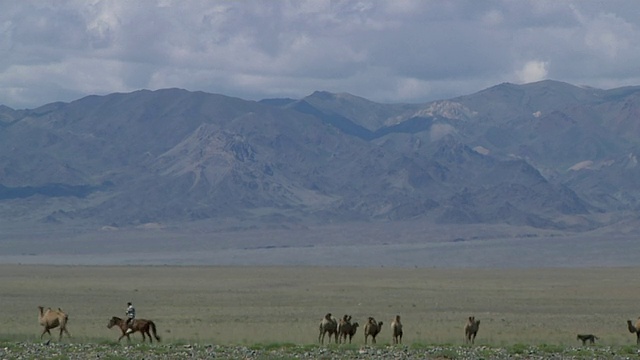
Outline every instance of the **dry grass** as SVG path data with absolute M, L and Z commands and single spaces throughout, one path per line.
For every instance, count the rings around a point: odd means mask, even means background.
M 5 324 L 0 330 L 0 338 L 36 338 L 41 330 L 37 322 L 37 305 L 60 307 L 70 314 L 68 329 L 77 341 L 117 340 L 117 331 L 105 328 L 111 316 L 123 316 L 127 300 L 137 305 L 138 317 L 154 320 L 164 341 L 230 344 L 284 343 L 311 344 L 317 341 L 319 321 L 325 313 L 332 312 L 336 318 L 348 313 L 363 325 L 368 315 L 385 322 L 377 343 L 391 343 L 390 323 L 395 315 L 402 315 L 405 344 L 462 344 L 463 327 L 468 316 L 473 315 L 482 320 L 476 344 L 509 345 L 521 343 L 538 344 L 578 345 L 576 333 L 594 333 L 600 338 L 599 343 L 614 345 L 635 344 L 635 336 L 627 332 L 626 319 L 636 319 L 639 313 L 635 286 L 636 268 L 548 269 L 429 269 L 282 267 L 101 267 L 0 265 L 0 296 Z M 363 334 L 360 328 L 354 339 L 355 344 L 363 344 Z

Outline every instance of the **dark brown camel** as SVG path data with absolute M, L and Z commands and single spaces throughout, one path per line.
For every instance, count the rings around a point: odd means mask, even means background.
M 475 340 L 477 333 L 479 329 L 480 320 L 475 320 L 475 316 L 470 316 L 464 328 L 465 334 L 465 342 L 473 344 Z

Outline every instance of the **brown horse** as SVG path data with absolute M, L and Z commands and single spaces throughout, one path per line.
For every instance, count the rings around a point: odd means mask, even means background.
M 128 327 L 126 323 L 126 319 L 122 319 L 113 315 L 107 326 L 110 330 L 113 326 L 118 326 L 122 333 L 122 334 L 118 339 L 118 343 L 125 335 L 130 342 L 130 339 L 129 335 L 138 331 L 143 335 L 143 343 L 146 338 L 145 334 L 149 336 L 149 340 L 152 344 L 153 340 L 150 331 L 150 329 L 153 333 L 153 338 L 154 336 L 158 342 L 162 339 L 157 335 L 155 323 L 151 320 L 139 319 L 134 319 L 131 325 L 132 332 L 127 333 Z

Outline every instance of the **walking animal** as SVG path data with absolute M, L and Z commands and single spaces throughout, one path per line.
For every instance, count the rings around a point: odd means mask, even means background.
M 636 321 L 635 326 L 634 323 L 633 325 L 631 320 L 627 320 L 627 323 L 629 332 L 634 333 L 636 334 L 637 338 L 637 344 L 640 345 L 640 316 Z
M 355 323 L 351 324 L 351 327 L 348 333 L 349 337 L 349 342 L 351 345 L 352 339 L 356 333 L 358 326 L 359 328 L 359 323 L 357 322 L 353 322 Z M 345 337 L 346 339 L 346 336 Z
M 71 336 L 66 327 L 68 320 L 68 315 L 59 308 L 57 310 L 53 310 L 47 307 L 46 312 L 42 306 L 38 306 L 39 312 L 38 320 L 40 325 L 44 327 L 43 331 L 40 338 L 42 339 L 45 333 L 47 333 L 51 336 L 50 329 L 55 329 L 53 328 L 59 327 L 59 340 L 61 340 L 64 331 L 70 338 Z
M 592 344 L 595 344 L 595 340 L 599 339 L 598 338 L 598 337 L 592 334 L 578 334 L 577 336 L 577 340 L 581 340 L 582 341 L 582 345 L 585 346 L 587 341 L 589 341 L 591 345 Z
M 391 324 L 392 336 L 392 343 L 395 344 L 402 344 L 403 328 L 400 319 L 400 315 L 396 315 L 395 319 L 393 320 Z
M 118 339 L 118 343 L 125 335 L 130 342 L 130 334 L 134 333 L 139 331 L 142 335 L 143 339 L 143 343 L 146 339 L 147 335 L 151 344 L 154 336 L 157 341 L 161 341 L 161 338 L 157 334 L 156 326 L 154 322 L 150 320 L 142 319 L 136 319 L 132 321 L 128 326 L 127 324 L 127 320 L 119 318 L 120 317 L 113 316 L 108 323 L 107 327 L 110 329 L 114 326 L 116 326 L 120 329 L 122 334 Z M 154 334 L 152 338 L 151 332 Z
M 470 316 L 464 328 L 465 334 L 465 342 L 467 343 L 471 343 L 473 344 L 479 328 L 480 320 L 475 320 L 475 316 Z
M 327 313 L 320 323 L 319 328 L 319 335 L 318 340 L 322 345 L 324 342 L 325 334 L 329 332 L 329 344 L 331 341 L 331 337 L 334 336 L 336 344 L 338 341 L 338 333 L 337 329 L 338 325 L 336 319 L 332 317 L 332 313 Z
M 365 344 L 367 344 L 367 340 L 368 336 L 372 336 L 372 343 L 375 344 L 376 342 L 376 338 L 377 334 L 381 331 L 383 323 L 382 321 L 378 323 L 373 317 L 369 317 L 366 325 L 364 330 L 365 336 Z
M 352 317 L 348 315 L 344 315 L 344 316 L 340 321 L 338 325 L 338 343 L 346 343 L 347 337 L 349 338 L 349 343 L 351 343 L 352 339 L 356 332 L 359 325 L 358 322 L 351 323 L 350 321 Z

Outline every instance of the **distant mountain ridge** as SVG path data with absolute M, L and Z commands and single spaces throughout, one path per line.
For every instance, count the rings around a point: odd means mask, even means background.
M 319 91 L 301 99 L 268 99 L 256 102 L 221 95 L 175 89 L 148 90 L 87 97 L 68 103 L 52 103 L 34 109 L 16 110 L 0 105 L 0 215 L 6 218 L 71 224 L 78 222 L 112 226 L 199 221 L 221 222 L 232 218 L 263 226 L 329 222 L 414 220 L 450 224 L 508 224 L 554 229 L 589 230 L 633 216 L 640 207 L 637 155 L 640 148 L 640 86 L 607 90 L 579 87 L 553 80 L 522 85 L 500 84 L 474 94 L 422 104 L 380 104 L 349 94 L 336 94 Z

